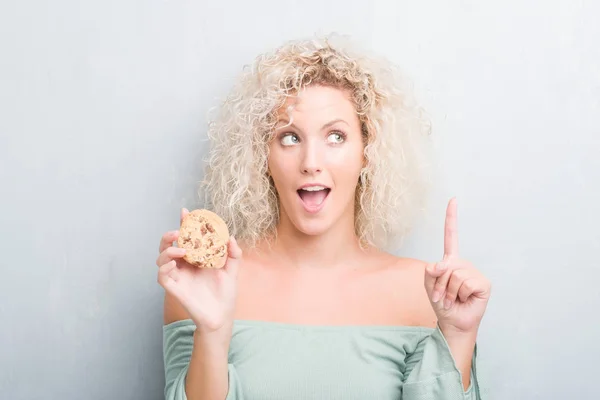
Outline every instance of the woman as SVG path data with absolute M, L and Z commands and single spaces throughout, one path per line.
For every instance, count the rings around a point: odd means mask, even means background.
M 158 281 L 166 290 L 164 338 L 166 381 L 165 394 L 168 399 L 302 399 L 480 399 L 475 366 L 477 333 L 490 295 L 490 284 L 472 265 L 458 257 L 456 200 L 449 201 L 446 217 L 443 260 L 432 263 L 390 255 L 384 248 L 407 232 L 411 219 L 423 204 L 422 143 L 428 125 L 418 107 L 411 102 L 396 69 L 385 61 L 356 52 L 337 37 L 288 43 L 271 53 L 262 55 L 245 72 L 210 126 L 211 150 L 203 187 L 208 207 L 223 217 L 231 231 L 227 264 L 220 270 L 197 269 L 182 261 L 185 251 L 174 246 L 178 231 L 165 233 L 160 244 Z

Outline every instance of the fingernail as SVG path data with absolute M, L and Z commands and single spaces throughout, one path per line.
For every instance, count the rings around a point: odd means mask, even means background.
M 178 248 L 178 253 L 180 254 L 184 254 L 186 253 L 186 249 L 184 248 Z
M 447 299 L 445 299 L 444 302 L 444 309 L 448 310 L 449 309 L 451 308 L 453 302 L 451 300 Z
M 438 262 L 436 265 L 437 272 L 438 271 L 442 271 L 446 270 L 447 266 L 445 262 Z
M 440 293 L 438 291 L 434 291 L 432 295 L 432 301 L 433 303 L 437 303 L 439 301 L 440 297 Z

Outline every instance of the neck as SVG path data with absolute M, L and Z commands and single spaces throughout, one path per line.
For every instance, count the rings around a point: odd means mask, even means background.
M 366 252 L 360 248 L 358 236 L 355 234 L 353 214 L 340 220 L 328 230 L 318 235 L 308 235 L 298 230 L 286 216 L 282 215 L 276 230 L 277 234 L 271 245 L 271 255 L 283 265 L 288 265 L 293 268 L 333 268 L 350 266 L 357 263 Z

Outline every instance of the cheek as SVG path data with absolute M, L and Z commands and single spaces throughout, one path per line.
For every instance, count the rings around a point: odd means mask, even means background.
M 326 161 L 329 168 L 336 171 L 338 176 L 343 176 L 349 179 L 357 179 L 363 166 L 363 157 L 362 148 L 347 148 L 336 152 L 329 152 L 326 157 Z
M 279 154 L 276 150 L 271 148 L 269 151 L 269 154 L 267 158 L 267 163 L 269 170 L 271 173 L 271 175 L 276 175 L 277 173 L 281 168 L 280 164 L 280 160 L 281 158 Z
M 276 187 L 282 186 L 288 179 L 291 173 L 290 171 L 294 168 L 293 159 L 294 158 L 282 156 L 279 152 L 274 154 L 270 154 L 268 161 L 268 165 L 270 174 L 275 183 Z

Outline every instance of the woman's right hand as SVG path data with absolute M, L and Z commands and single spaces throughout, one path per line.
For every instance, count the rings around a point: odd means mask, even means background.
M 159 268 L 158 275 L 158 283 L 183 306 L 199 331 L 210 333 L 220 330 L 232 323 L 237 292 L 237 274 L 242 258 L 242 251 L 232 235 L 228 243 L 228 256 L 225 266 L 219 269 L 213 269 L 199 268 L 184 261 L 185 250 L 174 246 L 179 234 L 179 230 L 165 233 L 161 239 L 159 253 L 156 263 Z M 183 209 L 181 213 L 181 220 L 189 211 Z

